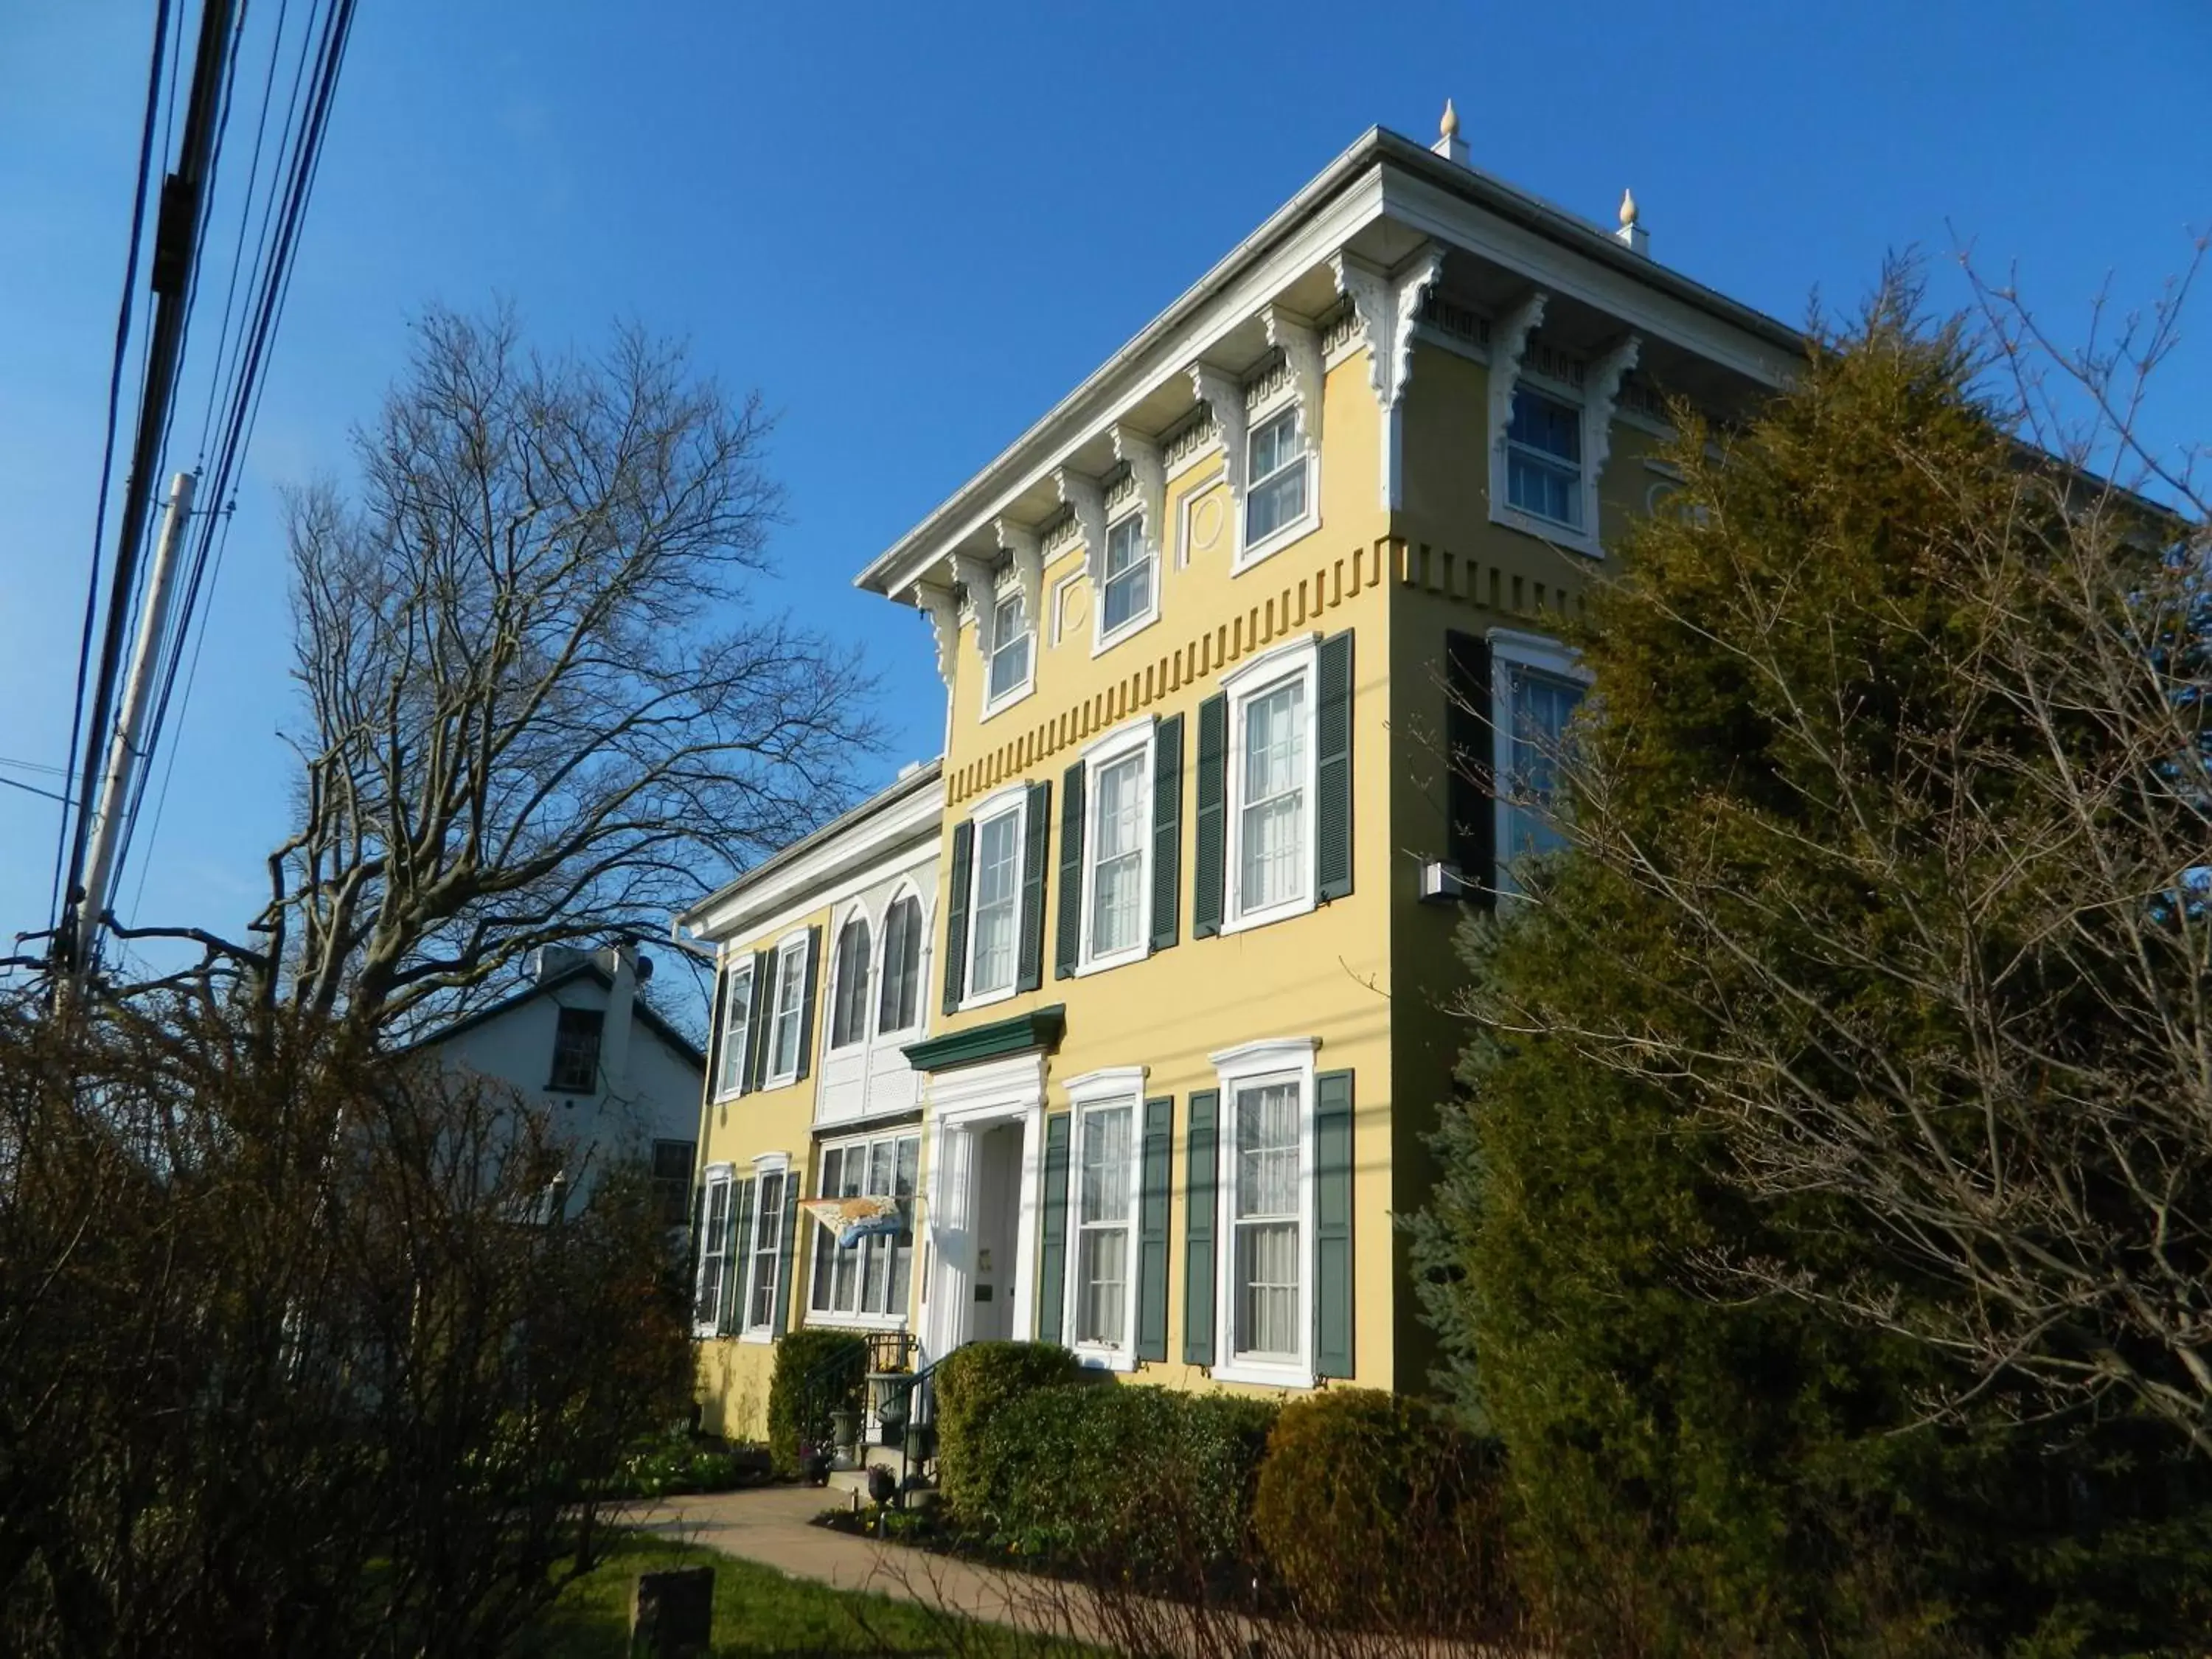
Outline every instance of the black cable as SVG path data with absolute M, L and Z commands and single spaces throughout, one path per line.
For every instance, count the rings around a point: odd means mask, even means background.
M 121 390 L 143 231 L 168 20 L 168 0 L 158 0 L 130 240 L 110 384 L 102 466 L 96 510 L 94 554 L 81 638 L 73 714 L 65 775 L 76 773 L 84 720 L 87 685 L 97 611 L 109 489 L 113 469 Z M 49 929 L 58 927 L 63 899 L 63 874 L 70 840 L 70 819 L 66 811 L 60 824 L 50 904 Z

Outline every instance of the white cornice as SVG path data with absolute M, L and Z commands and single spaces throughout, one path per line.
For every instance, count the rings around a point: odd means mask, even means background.
M 892 878 L 935 857 L 944 811 L 942 779 L 933 779 L 930 786 L 860 819 L 841 833 L 834 829 L 804 853 L 753 879 L 741 880 L 677 918 L 678 926 L 693 937 L 720 944 L 781 931 L 816 909 L 831 906 L 858 889 Z
M 1191 365 L 1189 374 L 1196 397 L 1211 409 L 1224 460 L 1225 480 L 1233 501 L 1241 501 L 1247 473 L 1245 462 L 1248 422 L 1243 385 L 1237 378 L 1212 365 L 1201 362 Z
M 1157 559 L 1167 544 L 1164 526 L 1165 469 L 1161 452 L 1157 443 L 1118 422 L 1112 428 L 1112 441 L 1117 459 L 1127 465 L 1136 487 L 1144 514 L 1143 536 Z
M 1001 517 L 995 526 L 1000 544 L 1009 550 L 1015 575 L 1024 599 L 1024 613 L 1034 630 L 1042 613 L 1042 574 L 1043 559 L 1041 538 L 1035 530 Z
M 1309 447 L 1317 453 L 1322 439 L 1323 365 L 1320 337 L 1310 321 L 1273 304 L 1263 308 L 1262 318 L 1269 345 L 1282 351 L 1300 404 L 1302 425 Z
M 939 582 L 919 581 L 914 586 L 915 602 L 931 623 L 938 672 L 949 694 L 952 689 L 956 675 L 959 617 L 957 602 L 951 586 Z

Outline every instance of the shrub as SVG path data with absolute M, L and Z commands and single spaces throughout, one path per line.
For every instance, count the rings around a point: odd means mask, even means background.
M 1277 1410 L 1271 1402 L 1223 1395 L 1194 1395 L 1157 1387 L 1076 1385 L 1034 1392 L 1007 1405 L 984 1424 L 971 1461 L 965 1522 L 988 1528 L 1006 1545 L 1095 1576 L 1159 1589 L 1197 1591 L 1209 1577 L 1243 1558 L 1255 1477 Z
M 771 1472 L 765 1448 L 680 1431 L 644 1443 L 626 1459 L 610 1494 L 650 1498 L 682 1493 L 725 1492 L 757 1483 Z
M 1273 1429 L 1257 1475 L 1252 1518 L 1254 1541 L 1272 1577 L 1302 1619 L 1453 1631 L 1495 1625 L 1510 1617 L 1493 1452 L 1461 1432 L 1424 1402 L 1372 1389 L 1334 1389 L 1285 1406 Z
M 1082 1376 L 1081 1368 L 1069 1350 L 1054 1344 L 1040 1342 L 980 1341 L 965 1345 L 947 1356 L 933 1373 L 939 1483 L 947 1502 L 957 1510 L 972 1494 L 969 1479 L 982 1425 L 1017 1399 L 1038 1390 L 1075 1382 Z
M 793 1478 L 802 1474 L 805 1451 L 830 1444 L 833 1412 L 844 1407 L 858 1408 L 861 1405 L 868 1358 L 866 1340 L 852 1333 L 823 1329 L 803 1329 L 789 1333 L 777 1341 L 768 1406 L 769 1449 L 776 1473 Z

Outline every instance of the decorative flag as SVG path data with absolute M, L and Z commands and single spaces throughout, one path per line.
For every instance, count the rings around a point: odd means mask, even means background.
M 802 1200 L 801 1207 L 813 1218 L 836 1234 L 839 1248 L 848 1248 L 868 1236 L 895 1236 L 904 1230 L 905 1223 L 896 1198 L 879 1194 Z

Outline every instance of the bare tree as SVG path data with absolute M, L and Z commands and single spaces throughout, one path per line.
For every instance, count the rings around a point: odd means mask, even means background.
M 2178 326 L 2179 290 L 2102 349 L 2058 353 L 2008 292 L 1985 289 L 1980 318 L 1929 331 L 1893 290 L 1857 336 L 1818 350 L 1803 383 L 1744 432 L 1719 440 L 1691 423 L 1675 448 L 1686 509 L 1637 537 L 1627 574 L 1594 599 L 1588 650 L 1597 694 L 1571 750 L 1571 854 L 1534 886 L 1558 925 L 1577 926 L 1575 883 L 1605 885 L 1652 926 L 1649 950 L 1591 934 L 1634 988 L 1613 1008 L 1487 988 L 1469 1011 L 1507 1036 L 1544 1037 L 1673 1090 L 1721 1129 L 1736 1176 L 1760 1200 L 1864 1231 L 1856 1270 L 1729 1258 L 1707 1263 L 1724 1285 L 1799 1295 L 1930 1345 L 1960 1362 L 1960 1385 L 1938 1404 L 1981 1398 L 2076 1416 L 2104 1404 L 2149 1413 L 2212 1455 L 2212 542 L 2188 466 L 2144 443 L 2139 410 Z
M 736 404 L 691 374 L 682 348 L 624 330 L 599 361 L 532 354 L 505 310 L 475 319 L 434 308 L 418 320 L 413 362 L 374 425 L 356 434 L 362 477 L 352 497 L 326 483 L 289 497 L 297 678 L 306 696 L 295 830 L 268 860 L 270 894 L 254 949 L 191 934 L 254 981 L 258 999 L 379 1030 L 450 1008 L 533 945 L 663 927 L 668 911 L 820 821 L 847 801 L 855 764 L 872 747 L 872 686 L 855 656 L 762 605 L 780 494 L 763 466 L 769 422 L 755 398 Z

